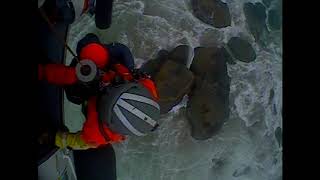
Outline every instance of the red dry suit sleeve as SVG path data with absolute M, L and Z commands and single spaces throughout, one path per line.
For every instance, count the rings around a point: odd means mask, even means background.
M 133 80 L 133 77 L 131 73 L 127 67 L 121 64 L 114 64 L 113 67 L 114 70 L 116 71 L 117 75 L 121 76 L 124 79 L 129 81 Z
M 66 85 L 71 85 L 77 82 L 78 78 L 77 80 L 75 69 L 74 67 L 69 67 L 62 64 L 47 64 L 43 65 L 38 65 L 38 79 L 41 80 L 45 80 L 50 83 L 56 85 L 61 85 L 59 86 Z
M 87 118 L 83 126 L 82 132 L 81 136 L 84 141 L 88 144 L 98 147 L 98 146 L 110 143 L 119 142 L 124 140 L 125 136 L 116 133 L 111 131 L 105 124 L 104 127 L 103 127 L 110 140 L 110 141 L 107 142 L 104 137 L 100 132 L 98 119 L 98 115 L 96 107 L 97 100 L 96 102 L 96 97 L 91 97 L 88 101 Z
M 115 72 L 110 70 L 111 71 L 106 72 L 103 76 L 102 79 L 103 82 L 108 83 L 106 82 L 111 82 L 114 78 L 116 75 L 116 73 Z

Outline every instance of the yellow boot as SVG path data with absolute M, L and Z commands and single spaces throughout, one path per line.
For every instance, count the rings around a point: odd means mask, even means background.
M 94 147 L 87 144 L 82 140 L 81 136 L 81 132 L 75 133 L 61 132 L 57 132 L 56 134 L 55 141 L 55 145 L 61 148 L 65 148 L 69 147 L 75 150 L 85 150 L 89 148 L 94 148 Z

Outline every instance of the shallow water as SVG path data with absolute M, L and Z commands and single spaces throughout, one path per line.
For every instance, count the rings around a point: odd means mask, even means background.
M 214 179 L 223 180 L 242 179 L 277 180 L 282 177 L 282 154 L 281 133 L 275 133 L 276 129 L 282 128 L 282 41 L 281 32 L 274 32 L 266 48 L 262 48 L 254 42 L 253 37 L 247 29 L 242 7 L 244 2 L 260 2 L 256 0 L 224 0 L 228 5 L 231 13 L 232 23 L 230 27 L 218 29 L 203 23 L 192 15 L 188 0 L 145 0 L 141 1 L 129 0 L 119 0 L 114 2 L 112 27 L 107 30 L 96 30 L 92 17 L 84 16 L 72 25 L 68 40 L 71 48 L 75 49 L 77 41 L 83 37 L 87 32 L 97 33 L 104 43 L 116 41 L 126 44 L 131 50 L 138 66 L 152 58 L 161 49 L 170 50 L 181 44 L 186 44 L 194 48 L 200 46 L 224 45 L 232 36 L 239 36 L 246 37 L 252 44 L 257 54 L 257 58 L 254 62 L 248 63 L 238 62 L 234 65 L 228 65 L 228 73 L 231 78 L 230 97 L 230 118 L 216 135 L 209 140 L 201 141 L 194 140 L 190 135 L 190 128 L 184 114 L 187 97 L 169 113 L 162 116 L 159 129 L 152 134 L 142 138 L 129 137 L 127 141 L 121 144 L 114 145 L 117 159 L 117 171 L 119 180 L 209 180 Z M 81 129 L 84 118 L 80 111 L 80 107 L 65 100 L 65 115 L 66 123 L 71 131 L 77 131 Z M 71 60 L 71 55 L 67 54 L 67 65 Z

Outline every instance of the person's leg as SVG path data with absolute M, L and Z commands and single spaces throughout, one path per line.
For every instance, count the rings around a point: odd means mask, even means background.
M 116 180 L 116 162 L 115 153 L 113 147 L 110 145 L 106 145 L 108 146 L 105 146 L 93 149 L 83 150 L 77 150 L 73 151 L 74 157 L 75 166 L 77 177 L 78 180 Z
M 113 0 L 96 0 L 95 13 L 95 23 L 97 28 L 102 29 L 106 29 L 110 27 L 112 22 L 112 16 Z
M 134 59 L 132 54 L 130 50 L 126 45 L 119 43 L 115 42 L 107 45 L 106 46 L 109 50 L 112 57 L 112 64 L 119 63 L 123 64 L 125 66 L 131 71 L 133 71 L 134 67 Z

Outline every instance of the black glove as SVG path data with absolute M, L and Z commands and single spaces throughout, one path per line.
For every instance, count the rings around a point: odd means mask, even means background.
M 132 71 L 132 75 L 135 80 L 138 80 L 142 78 L 150 78 L 150 77 L 147 73 L 143 72 L 139 69 L 133 69 Z
M 121 76 L 117 75 L 116 75 L 112 81 L 111 84 L 115 86 L 122 84 L 126 83 L 125 82 L 125 81 Z

